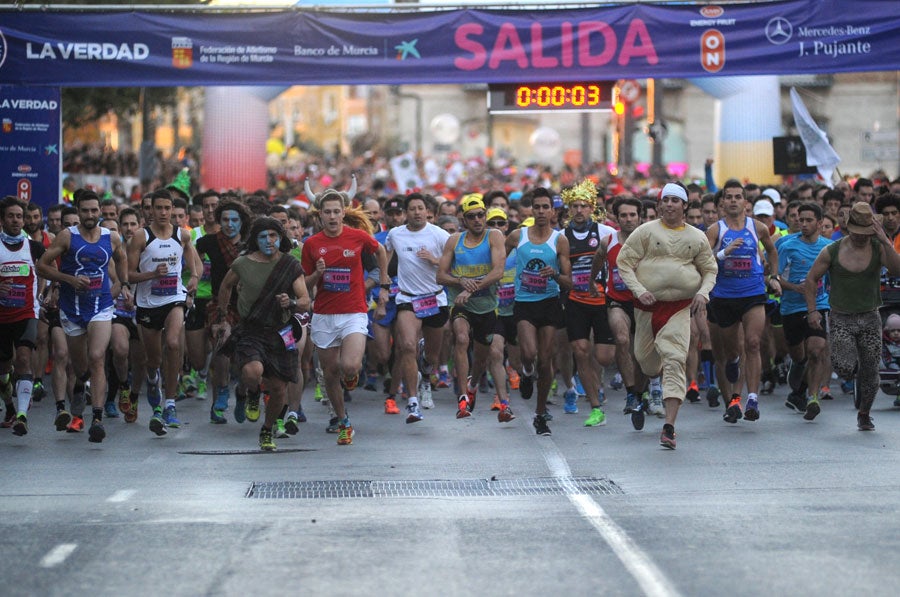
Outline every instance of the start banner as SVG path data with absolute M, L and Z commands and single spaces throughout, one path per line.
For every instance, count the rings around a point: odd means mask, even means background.
M 0 84 L 70 86 L 149 86 L 325 84 L 498 83 L 676 77 L 809 74 L 898 69 L 900 65 L 900 2 L 893 0 L 790 0 L 736 4 L 664 4 L 638 3 L 578 9 L 439 9 L 409 13 L 374 10 L 359 12 L 293 9 L 266 12 L 110 11 L 101 12 L 0 10 Z

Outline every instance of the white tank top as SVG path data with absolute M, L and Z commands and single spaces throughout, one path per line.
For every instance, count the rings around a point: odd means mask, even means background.
M 136 306 L 143 308 L 161 307 L 176 302 L 182 302 L 186 300 L 186 289 L 181 280 L 183 253 L 179 229 L 173 225 L 173 237 L 166 239 L 157 238 L 148 226 L 143 229 L 146 241 L 146 246 L 140 257 L 138 271 L 143 272 L 154 271 L 161 262 L 168 266 L 168 275 L 141 282 L 136 285 Z

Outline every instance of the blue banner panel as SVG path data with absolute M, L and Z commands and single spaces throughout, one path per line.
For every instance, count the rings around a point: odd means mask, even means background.
M 721 5 L 701 4 L 658 5 L 641 3 L 581 9 L 533 10 L 442 10 L 412 13 L 303 11 L 224 13 L 182 12 L 0 12 L 0 82 L 24 85 L 109 86 L 468 83 L 608 80 L 621 78 L 807 74 L 900 69 L 900 1 L 888 0 L 794 0 Z
M 41 205 L 46 213 L 46 208 L 59 202 L 61 196 L 60 175 L 61 119 L 59 88 L 44 87 L 21 87 L 0 85 L 0 180 L 0 196 L 14 195 L 25 201 L 32 201 Z

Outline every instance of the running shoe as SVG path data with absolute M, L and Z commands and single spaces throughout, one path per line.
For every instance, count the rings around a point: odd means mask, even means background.
M 515 417 L 514 413 L 513 413 L 511 408 L 507 405 L 502 405 L 502 403 L 497 416 L 499 422 L 503 423 L 512 421 Z
M 329 423 L 326 427 L 326 433 L 330 433 L 335 434 L 339 432 L 340 424 L 340 418 L 334 416 L 329 419 Z
M 324 399 L 324 397 L 321 384 L 317 382 L 314 391 L 314 397 L 315 401 L 320 402 Z
M 472 388 L 472 379 L 470 375 L 467 379 L 465 394 L 467 401 L 467 407 L 470 413 L 473 411 L 475 406 L 478 389 L 478 387 Z
M 771 381 L 771 379 L 767 379 L 762 382 L 760 389 L 760 394 L 765 395 L 769 395 L 773 393 L 774 389 L 774 382 Z
M 491 406 L 491 411 L 500 411 L 502 408 L 502 406 L 498 395 L 495 395 Z
M 631 411 L 631 422 L 635 430 L 642 430 L 645 422 L 645 411 L 647 407 L 648 401 L 645 397 L 640 403 L 639 407 Z
M 580 377 L 577 373 L 573 376 L 573 380 L 575 385 L 575 391 L 579 397 L 585 397 L 586 395 L 583 385 L 580 379 Z
M 418 397 L 424 408 L 433 408 L 432 389 L 430 381 L 428 380 L 428 376 L 422 376 L 418 385 Z
M 792 360 L 787 373 L 787 382 L 792 391 L 797 391 L 801 386 L 803 382 L 806 370 L 806 361 L 799 362 L 795 360 Z
M 292 436 L 297 434 L 299 431 L 299 417 L 291 413 L 286 418 L 284 421 L 284 429 L 287 434 Z
M 27 418 L 25 414 L 21 414 L 16 417 L 15 421 L 12 426 L 12 431 L 14 435 L 19 436 L 23 436 L 28 433 Z
M 129 394 L 130 406 L 130 410 L 123 415 L 124 421 L 127 423 L 133 423 L 137 420 L 138 414 L 138 396 L 136 392 L 131 391 Z
M 423 418 L 421 411 L 417 402 L 410 402 L 406 408 L 407 412 L 406 423 L 409 424 L 421 421 Z
M 259 436 L 259 447 L 261 451 L 268 451 L 266 452 L 276 451 L 277 447 L 273 438 L 273 433 L 271 429 L 267 429 L 263 427 L 260 431 Z
M 206 398 L 207 392 L 207 379 L 202 377 L 198 373 L 197 381 L 197 385 L 196 398 L 202 400 Z
M 861 431 L 873 431 L 875 428 L 873 421 L 869 413 L 863 413 L 861 412 L 857 414 L 858 428 Z
M 352 445 L 352 443 L 354 432 L 352 427 L 346 419 L 345 422 L 339 425 L 338 435 L 337 440 L 337 445 Z
M 737 383 L 740 376 L 740 357 L 739 357 L 733 361 L 727 361 L 725 367 L 725 371 L 727 380 L 731 383 Z
M 841 382 L 841 387 L 843 394 L 850 394 L 854 393 L 854 388 L 855 384 L 853 379 L 846 381 Z
M 117 398 L 118 408 L 126 419 L 131 409 L 131 392 L 129 388 L 120 388 L 117 393 Z
M 174 405 L 165 407 L 163 413 L 163 419 L 167 427 L 175 428 L 179 428 L 181 426 L 181 422 L 177 417 L 176 407 Z
M 306 423 L 307 421 L 307 417 L 301 407 L 298 411 L 297 414 L 297 421 L 300 423 Z
M 359 378 L 359 372 L 349 376 L 345 376 L 342 381 L 342 384 L 345 390 L 350 391 L 354 390 L 358 386 Z
M 280 418 L 278 418 L 273 429 L 273 433 L 275 438 L 281 439 L 289 437 L 289 434 L 287 433 L 284 420 Z
M 157 373 L 157 378 L 155 382 L 150 382 L 148 378 L 146 383 L 147 389 L 147 396 L 148 402 L 152 405 L 158 405 L 161 401 L 160 383 L 161 379 L 158 370 Z
M 54 421 L 55 429 L 60 432 L 67 431 L 68 426 L 71 422 L 73 418 L 69 412 L 65 410 L 59 410 Z
M 448 370 L 439 370 L 437 377 L 437 382 L 433 387 L 440 389 L 449 388 L 451 384 L 451 380 L 450 375 Z
M 644 401 L 644 410 L 649 414 L 655 415 L 659 418 L 663 418 L 665 415 L 665 410 L 663 405 L 662 392 L 661 388 L 658 390 L 651 390 L 649 397 L 649 401 Z
M 387 397 L 384 402 L 384 410 L 385 414 L 392 415 L 400 414 L 400 411 L 395 399 L 392 397 Z
M 672 450 L 676 449 L 676 438 L 674 428 L 674 426 L 670 424 L 664 424 L 660 439 L 660 445 L 664 447 Z
M 754 421 L 758 420 L 760 416 L 758 400 L 755 398 L 748 398 L 746 405 L 744 414 L 744 418 L 749 421 Z
M 99 420 L 94 420 L 90 426 L 88 434 L 89 442 L 94 443 L 101 443 L 106 436 L 105 428 Z
M 435 405 L 433 399 L 432 394 L 429 393 L 428 397 L 419 396 L 419 402 L 421 407 L 425 409 L 433 409 Z
M 167 434 L 166 425 L 163 418 L 163 413 L 161 408 L 157 407 L 154 411 L 149 423 L 149 429 L 158 436 L 163 436 Z
M 84 421 L 82 417 L 77 416 L 73 416 L 70 422 L 66 428 L 67 433 L 78 433 L 83 431 L 84 427 Z
M 569 414 L 578 414 L 578 409 L 577 403 L 578 395 L 577 390 L 574 388 L 568 388 L 564 395 L 564 413 Z
M 733 394 L 726 411 L 723 416 L 723 420 L 728 423 L 733 424 L 743 417 L 743 414 L 741 408 L 741 397 L 737 394 Z
M 553 380 L 551 384 L 550 390 L 548 398 L 551 396 L 556 396 L 558 393 L 558 381 L 555 376 L 554 376 Z
M 807 399 L 803 393 L 791 392 L 788 396 L 785 402 L 785 406 L 799 413 L 805 413 L 808 406 Z
M 223 410 L 217 409 L 215 404 L 213 404 L 210 409 L 210 422 L 213 424 L 227 424 L 227 418 L 226 418 Z
M 831 395 L 830 391 L 830 388 L 827 386 L 823 386 L 820 391 L 820 398 L 823 400 L 832 400 L 835 398 Z
M 629 414 L 640 407 L 640 400 L 634 393 L 630 392 L 626 394 L 626 403 L 625 407 L 623 411 L 624 414 Z
M 808 421 L 811 421 L 815 419 L 821 411 L 821 409 L 818 400 L 814 397 L 808 401 L 803 418 Z
M 182 393 L 186 396 L 192 396 L 196 394 L 198 387 L 196 373 L 192 368 L 190 373 L 182 375 L 179 390 Z
M 110 400 L 105 403 L 104 408 L 104 416 L 108 418 L 117 418 L 120 416 L 114 400 Z
M 458 408 L 456 414 L 457 419 L 465 418 L 471 416 L 471 413 L 468 407 L 469 406 L 466 394 L 461 394 L 458 399 Z
M 605 391 L 603 387 L 600 387 L 598 391 L 598 401 L 600 406 L 602 407 L 606 405 L 606 398 Z
M 507 373 L 507 377 L 509 384 L 510 389 L 517 390 L 520 388 L 520 377 L 518 373 L 514 368 L 508 366 L 506 367 Z
M 537 435 L 546 436 L 551 436 L 551 431 L 547 423 L 546 414 L 535 414 L 533 421 L 533 426 L 535 430 Z
M 591 412 L 589 416 L 584 422 L 584 426 L 588 427 L 603 426 L 606 424 L 606 419 L 605 414 L 601 408 L 592 408 Z
M 696 380 L 692 380 L 687 390 L 685 397 L 688 402 L 692 403 L 696 403 L 700 401 L 699 394 L 699 388 Z
M 616 372 L 610 382 L 610 387 L 615 390 L 621 390 L 624 386 L 623 380 L 621 374 Z
M 520 377 L 520 384 L 519 388 L 520 394 L 523 399 L 528 400 L 532 398 L 534 389 L 534 375 L 527 375 L 522 373 Z
M 216 398 L 211 408 L 211 422 L 215 424 L 223 424 L 227 423 L 225 415 L 230 395 L 230 391 L 227 385 L 219 388 L 216 393 Z
M 248 393 L 246 405 L 244 411 L 247 420 L 254 422 L 258 421 L 260 416 L 260 391 L 258 388 L 256 391 Z
M 720 406 L 719 397 L 721 393 L 717 386 L 713 385 L 710 385 L 706 393 L 706 397 L 708 404 L 710 408 L 716 408 Z
M 378 374 L 374 371 L 367 371 L 365 380 L 364 389 L 371 391 L 377 391 Z
M 779 385 L 783 385 L 787 383 L 788 365 L 783 361 L 776 364 L 775 367 L 775 380 Z
M 36 403 L 40 402 L 47 394 L 45 389 L 41 380 L 35 380 L 33 384 L 32 395 L 32 401 Z

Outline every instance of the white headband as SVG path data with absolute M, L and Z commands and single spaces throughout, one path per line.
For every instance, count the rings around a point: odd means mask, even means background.
M 674 196 L 680 198 L 684 203 L 688 202 L 688 196 L 684 188 L 676 184 L 672 183 L 667 183 L 663 188 L 660 194 L 660 198 L 668 196 Z

